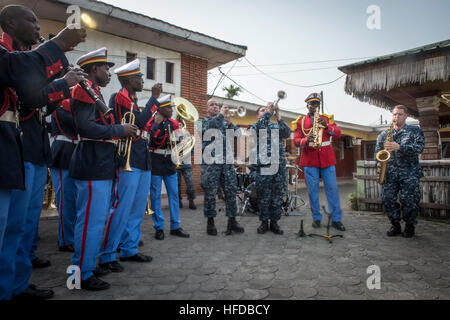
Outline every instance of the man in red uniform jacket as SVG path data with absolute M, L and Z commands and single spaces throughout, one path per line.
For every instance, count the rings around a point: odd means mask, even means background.
M 314 222 L 312 226 L 318 229 L 321 225 L 322 213 L 320 212 L 319 195 L 319 182 L 321 176 L 324 183 L 328 203 L 329 211 L 331 212 L 332 226 L 341 231 L 346 231 L 341 221 L 342 214 L 336 180 L 336 172 L 335 168 L 336 162 L 335 155 L 332 146 L 332 140 L 340 138 L 341 134 L 340 130 L 334 121 L 333 117 L 325 115 L 321 115 L 317 122 L 323 127 L 323 135 L 321 147 L 317 149 L 313 147 L 314 138 L 313 127 L 315 113 L 322 100 L 321 95 L 317 93 L 312 93 L 306 100 L 308 111 L 308 115 L 299 117 L 294 124 L 295 133 L 294 138 L 294 142 L 296 146 L 301 148 L 301 153 L 300 166 L 304 167 L 305 176 L 312 213 Z

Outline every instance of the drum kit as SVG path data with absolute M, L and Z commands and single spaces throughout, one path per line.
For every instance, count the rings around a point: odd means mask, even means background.
M 249 168 L 248 172 L 236 172 L 237 178 L 238 191 L 237 196 L 239 215 L 244 216 L 251 216 L 258 215 L 258 196 L 256 189 L 255 172 L 251 165 L 241 165 L 239 166 Z M 299 174 L 302 170 L 298 165 L 286 165 L 286 170 L 290 173 L 291 169 L 295 169 L 295 173 L 293 177 L 294 191 L 290 190 L 286 184 L 286 192 L 283 198 L 282 206 L 283 214 L 287 216 L 298 216 L 302 215 L 299 210 L 301 207 L 306 205 L 305 201 L 297 194 L 297 183 Z

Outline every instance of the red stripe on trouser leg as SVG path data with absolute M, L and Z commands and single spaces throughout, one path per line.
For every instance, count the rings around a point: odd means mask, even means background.
M 104 244 L 104 249 L 106 252 L 110 230 L 112 220 L 115 213 L 118 207 L 119 201 L 118 191 L 119 187 L 119 170 L 117 170 L 117 178 L 115 184 L 114 182 L 115 196 L 115 204 L 113 204 L 114 209 L 111 214 L 108 223 L 107 230 L 105 235 Z
M 91 201 L 92 199 L 92 181 L 88 181 L 89 190 L 89 194 L 88 201 L 86 209 L 86 214 L 84 224 L 82 240 L 82 244 L 80 262 L 80 267 L 79 265 L 80 271 L 80 276 L 81 274 L 81 273 L 83 262 L 84 255 L 86 242 L 87 230 L 89 218 Z

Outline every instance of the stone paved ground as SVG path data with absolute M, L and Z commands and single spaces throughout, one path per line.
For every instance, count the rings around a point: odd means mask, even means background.
M 145 244 L 140 251 L 155 258 L 150 264 L 123 263 L 125 269 L 124 273 L 107 275 L 104 279 L 111 284 L 111 289 L 102 292 L 70 291 L 65 286 L 66 279 L 65 270 L 70 263 L 71 254 L 56 252 L 57 219 L 42 219 L 40 226 L 40 244 L 38 256 L 52 260 L 51 268 L 34 271 L 31 283 L 54 288 L 56 299 L 72 300 L 121 299 L 207 300 L 214 299 L 236 300 L 277 299 L 357 299 L 450 299 L 450 224 L 428 221 L 420 221 L 415 239 L 389 238 L 385 235 L 389 226 L 386 218 L 380 215 L 345 211 L 343 222 L 347 228 L 343 239 L 337 238 L 331 245 L 323 238 L 298 238 L 296 234 L 300 228 L 300 219 L 304 219 L 306 233 L 312 232 L 310 215 L 283 217 L 280 223 L 286 234 L 281 237 L 270 233 L 261 236 L 256 233 L 259 222 L 256 216 L 238 218 L 247 231 L 243 234 L 225 237 L 222 233 L 227 225 L 222 212 L 216 222 L 220 234 L 216 237 L 206 236 L 202 205 L 195 211 L 182 209 L 183 228 L 191 234 L 191 239 L 180 239 L 167 234 L 164 242 L 153 239 L 154 232 L 151 218 L 146 216 L 143 226 L 143 240 Z M 381 290 L 367 290 L 367 267 L 377 264 L 381 269 Z M 351 192 L 352 186 L 341 186 L 340 191 L 344 209 L 346 196 Z M 323 227 L 318 233 L 326 232 Z

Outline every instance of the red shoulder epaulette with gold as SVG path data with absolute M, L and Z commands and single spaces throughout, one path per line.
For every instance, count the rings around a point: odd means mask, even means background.
M 72 98 L 79 101 L 90 104 L 94 104 L 95 103 L 86 92 L 78 83 L 73 89 L 72 92 Z

